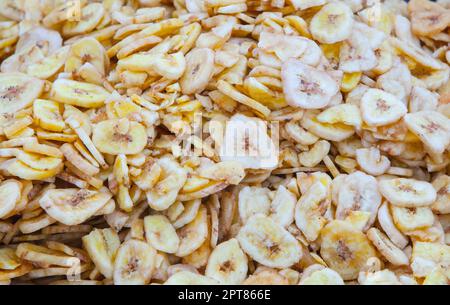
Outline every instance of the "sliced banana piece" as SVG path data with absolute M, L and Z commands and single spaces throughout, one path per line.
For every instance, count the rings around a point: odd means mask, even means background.
M 408 208 L 391 205 L 391 210 L 393 219 L 395 224 L 403 233 L 407 233 L 413 231 L 422 229 L 426 229 L 432 226 L 434 222 L 434 217 L 432 212 L 430 208 L 426 207 L 416 207 Z
M 56 51 L 48 57 L 46 57 L 39 61 L 33 63 L 29 65 L 26 69 L 26 73 L 31 76 L 36 77 L 40 79 L 47 79 L 53 76 L 61 70 L 65 63 L 69 52 L 69 47 L 67 46 Z
M 100 152 L 114 155 L 123 154 L 136 154 L 141 152 L 147 144 L 147 136 L 145 128 L 142 124 L 128 120 L 128 118 L 114 119 L 102 121 L 94 126 L 92 140 L 95 146 Z
M 384 202 L 381 206 L 378 211 L 378 216 L 377 218 L 380 225 L 383 230 L 394 244 L 401 249 L 403 249 L 409 244 L 409 239 L 400 231 L 398 229 L 395 225 L 391 213 L 389 209 L 388 203 Z
M 151 279 L 155 266 L 155 261 L 157 252 L 150 245 L 143 241 L 131 239 L 122 244 L 117 251 L 114 263 L 114 270 L 113 277 L 115 285 L 144 285 L 149 283 Z
M 450 119 L 446 117 L 442 114 L 436 111 L 426 111 L 426 110 L 405 115 L 404 120 L 406 125 L 410 131 L 420 138 L 420 139 L 431 152 L 438 154 L 443 153 L 450 144 Z
M 285 227 L 289 226 L 294 220 L 294 211 L 297 201 L 296 195 L 289 190 L 284 186 L 280 185 L 277 190 L 273 199 L 270 205 L 270 218 L 282 226 Z
M 175 229 L 172 225 L 167 217 L 160 215 L 149 215 L 144 218 L 144 222 L 145 234 L 147 240 L 152 247 L 159 251 L 167 253 L 176 253 L 178 249 L 180 241 Z
M 177 233 L 180 238 L 180 242 L 178 250 L 176 253 L 177 256 L 183 257 L 188 255 L 192 253 L 200 247 L 204 243 L 208 236 L 208 224 L 207 211 L 205 207 L 201 206 L 199 209 L 197 214 L 193 220 L 189 223 L 178 230 Z
M 102 106 L 109 95 L 109 92 L 104 89 L 103 87 L 93 84 L 66 79 L 56 79 L 52 86 L 52 89 L 50 94 L 51 98 L 61 103 L 68 104 L 76 106 L 90 108 L 94 108 Z
M 258 262 L 266 266 L 276 268 L 287 268 L 298 262 L 302 256 L 302 250 L 300 245 L 296 239 L 285 229 L 270 218 L 261 214 L 257 214 L 250 218 L 244 226 L 239 231 L 237 238 L 242 249 L 251 257 Z
M 1 218 L 9 214 L 16 207 L 16 203 L 20 200 L 22 185 L 22 183 L 18 181 L 13 179 L 9 179 L 4 181 L 0 183 L 0 196 L 1 200 L 0 209 L 0 218 Z
M 44 87 L 44 82 L 36 78 L 24 74 L 16 73 L 0 73 L 0 114 L 11 114 L 28 107 L 32 104 L 34 100 L 42 94 Z
M 440 175 L 432 181 L 432 184 L 435 189 L 437 193 L 437 197 L 435 201 L 432 206 L 433 212 L 440 214 L 450 214 L 450 177 L 447 175 Z
M 97 3 L 93 2 L 95 3 L 90 3 L 82 8 L 80 16 L 79 21 L 66 21 L 62 28 L 62 32 L 64 37 L 70 37 L 81 34 L 90 32 L 100 23 L 105 13 L 105 8 L 101 3 Z
M 167 209 L 176 201 L 179 192 L 187 180 L 187 171 L 175 161 L 169 158 L 160 158 L 157 162 L 161 169 L 158 183 L 153 188 L 146 192 L 147 200 L 150 207 L 158 211 Z
M 288 59 L 282 66 L 281 74 L 283 89 L 287 103 L 294 107 L 299 107 L 307 109 L 317 109 L 326 107 L 330 102 L 332 97 L 338 93 L 339 87 L 335 80 L 327 73 L 304 64 L 300 61 L 295 59 Z
M 319 12 L 317 12 L 311 20 L 310 25 L 310 31 L 314 39 L 321 43 L 330 44 L 342 41 L 348 38 L 351 34 L 354 21 L 353 18 L 353 13 L 350 7 L 344 2 L 331 2 L 322 7 Z
M 365 234 L 344 221 L 338 220 L 334 220 L 325 226 L 321 233 L 321 245 L 320 254 L 329 267 L 339 273 L 344 280 L 348 280 L 357 279 L 359 272 L 369 258 L 376 257 L 376 252 L 370 243 Z
M 308 241 L 315 241 L 318 237 L 322 229 L 327 222 L 326 218 L 324 216 L 331 202 L 328 190 L 319 180 L 311 186 L 301 197 L 296 206 L 295 211 L 295 222 L 297 226 L 302 232 Z
M 40 206 L 53 218 L 66 225 L 77 225 L 85 221 L 92 216 L 110 200 L 112 196 L 111 193 L 93 191 L 85 189 L 53 189 L 46 191 L 39 201 Z
M 360 168 L 370 175 L 377 176 L 384 174 L 390 167 L 391 164 L 389 160 L 386 156 L 381 155 L 380 150 L 374 147 L 368 148 L 362 148 L 356 150 L 356 159 Z
M 247 275 L 248 267 L 247 257 L 240 247 L 238 241 L 233 238 L 216 246 L 209 257 L 205 271 L 205 275 L 216 280 L 222 284 L 233 285 L 241 284 L 245 279 Z
M 110 59 L 105 55 L 105 50 L 102 44 L 93 38 L 87 37 L 77 41 L 70 46 L 70 51 L 67 59 L 65 63 L 64 71 L 70 73 L 76 73 L 84 64 L 88 63 L 92 64 L 99 73 L 103 76 L 105 75 L 105 68 L 109 63 L 104 62 Z
M 381 126 L 396 122 L 407 113 L 407 109 L 403 102 L 390 93 L 377 89 L 368 89 L 361 99 L 361 112 L 363 120 L 370 126 Z
M 429 206 L 436 200 L 436 191 L 430 183 L 413 179 L 401 178 L 394 179 L 390 179 L 379 181 L 379 189 L 381 193 L 392 205 L 409 208 Z
M 107 279 L 112 279 L 114 270 L 114 262 L 117 251 L 120 245 L 120 240 L 118 234 L 112 229 L 106 228 L 108 229 L 95 229 L 88 234 L 82 237 L 83 245 L 96 267 L 103 276 Z
M 367 231 L 367 236 L 380 253 L 391 263 L 395 265 L 409 265 L 409 260 L 405 253 L 394 245 L 392 242 L 386 235 L 376 228 L 372 228 Z
M 381 203 L 381 195 L 378 189 L 378 183 L 375 178 L 359 171 L 357 171 L 345 177 L 338 191 L 336 214 L 336 219 L 344 220 L 351 211 L 358 211 L 369 212 L 371 216 L 365 227 L 365 229 L 369 228 L 374 222 L 376 218 L 378 209 Z
M 241 114 L 235 114 L 227 121 L 223 141 L 219 148 L 221 161 L 236 161 L 240 163 L 244 169 L 250 168 L 255 169 L 274 168 L 278 162 L 278 151 L 273 140 L 267 134 L 267 127 L 264 121 L 260 119 L 246 116 Z
M 261 214 L 268 215 L 269 213 L 271 201 L 269 195 L 270 191 L 266 188 L 256 187 L 247 187 L 242 188 L 238 196 L 238 205 L 239 215 L 242 223 L 246 223 L 248 219 L 252 216 L 257 214 Z
M 186 62 L 186 69 L 183 75 L 180 80 L 180 84 L 181 88 L 183 94 L 193 94 L 198 93 L 204 90 L 212 77 L 214 72 L 214 53 L 211 49 L 207 48 L 194 48 L 187 54 L 185 58 Z
M 301 120 L 301 126 L 307 130 L 314 135 L 323 139 L 331 141 L 342 141 L 350 137 L 355 133 L 355 129 L 351 126 L 339 123 L 335 124 L 321 123 L 317 119 L 318 112 L 309 110 L 304 115 Z
M 36 99 L 33 104 L 33 113 L 35 121 L 41 127 L 47 130 L 59 132 L 65 128 L 65 124 L 61 115 L 60 110 L 60 104 L 56 102 L 48 100 L 40 99 Z

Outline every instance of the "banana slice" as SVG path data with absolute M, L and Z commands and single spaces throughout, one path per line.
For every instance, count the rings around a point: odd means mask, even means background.
M 450 253 L 450 246 L 438 243 L 418 242 L 413 243 L 413 248 L 411 260 L 411 268 L 415 277 L 424 277 L 430 274 L 436 266 L 441 266 L 445 271 L 447 278 L 449 277 Z
M 401 118 L 407 113 L 407 109 L 403 102 L 398 99 L 393 95 L 389 93 L 382 90 L 376 89 L 368 89 L 361 99 L 361 112 L 363 120 L 370 126 L 381 126 L 396 122 Z
M 284 95 L 288 104 L 294 107 L 299 107 L 307 109 L 317 109 L 326 107 L 331 100 L 331 98 L 339 92 L 339 87 L 335 80 L 327 73 L 304 64 L 300 61 L 295 59 L 289 59 L 282 64 L 281 75 Z
M 10 248 L 3 248 L 1 249 L 0 250 L 0 270 L 14 270 L 20 266 L 21 266 L 21 262 L 19 258 L 16 254 L 14 249 Z
M 302 256 L 302 250 L 300 245 L 296 239 L 285 229 L 270 218 L 261 214 L 257 214 L 250 218 L 244 226 L 239 231 L 237 238 L 242 249 L 257 262 L 266 266 L 274 268 L 287 268 L 298 262 Z
M 104 102 L 110 95 L 104 88 L 97 85 L 66 79 L 58 79 L 53 82 L 52 89 L 50 93 L 51 98 L 61 103 L 77 106 L 89 108 L 94 108 L 102 106 Z
M 277 190 L 273 199 L 271 203 L 270 209 L 270 213 L 269 217 L 279 224 L 284 227 L 288 227 L 292 223 L 294 219 L 294 212 L 297 201 L 297 199 L 295 195 L 283 185 L 280 185 Z
M 377 66 L 378 62 L 377 58 L 374 51 L 371 47 L 369 39 L 362 33 L 354 30 L 349 39 L 345 40 L 342 44 L 339 51 L 339 69 L 347 73 L 352 73 L 364 71 L 371 70 Z
M 115 258 L 113 278 L 115 285 L 144 285 L 149 283 L 151 279 L 155 266 L 157 252 L 148 244 L 139 240 L 130 239 L 122 244 L 118 250 Z
M 44 82 L 36 78 L 28 76 L 24 74 L 16 73 L 0 73 L 0 114 L 12 114 L 31 105 L 35 99 L 39 97 L 43 91 L 44 87 Z
M 301 276 L 303 277 L 302 278 L 299 283 L 299 285 L 344 285 L 344 282 L 341 276 L 335 271 L 329 268 L 323 268 L 321 269 L 313 272 L 306 277 Z M 304 272 L 305 274 L 307 269 L 306 268 Z M 308 267 L 309 268 L 312 266 Z
M 380 149 L 373 147 L 368 148 L 362 148 L 356 150 L 356 159 L 360 168 L 370 175 L 374 176 L 378 176 L 383 174 L 389 169 L 391 164 L 388 158 L 380 154 Z
M 177 232 L 180 238 L 180 242 L 178 250 L 176 253 L 177 256 L 182 257 L 186 256 L 192 253 L 200 247 L 206 240 L 208 236 L 208 222 L 207 211 L 205 206 L 201 206 L 197 214 L 193 220 L 189 223 L 181 228 Z
M 436 111 L 422 111 L 413 113 L 405 115 L 404 120 L 406 125 L 410 131 L 420 138 L 420 139 L 431 152 L 438 154 L 443 153 L 450 143 L 450 119 Z
M 223 142 L 219 149 L 221 161 L 235 161 L 240 162 L 244 169 L 250 168 L 255 169 L 273 168 L 278 164 L 278 150 L 271 138 L 267 134 L 267 127 L 264 121 L 260 119 L 246 116 L 241 114 L 235 114 L 228 120 L 226 124 Z
M 105 11 L 104 6 L 100 3 L 90 3 L 81 9 L 81 15 L 79 21 L 67 21 L 62 28 L 62 32 L 63 36 L 67 37 L 71 37 L 77 35 L 91 32 L 101 21 L 104 15 L 105 15 Z
M 320 9 L 320 11 L 315 14 L 310 23 L 310 31 L 314 39 L 322 43 L 330 44 L 345 40 L 351 35 L 353 24 L 354 22 L 352 9 L 344 2 L 333 2 L 327 4 Z
M 62 159 L 58 158 L 51 157 L 45 156 L 38 154 L 25 152 L 21 150 L 17 150 L 16 158 L 23 163 L 28 166 L 36 170 L 47 171 L 52 171 L 60 168 L 62 163 Z
M 432 181 L 432 184 L 435 189 L 437 193 L 437 197 L 431 208 L 432 208 L 433 212 L 440 214 L 450 214 L 450 177 L 447 175 L 440 175 Z
M 65 128 L 65 124 L 60 113 L 60 104 L 56 102 L 48 100 L 40 99 L 36 99 L 33 104 L 33 115 L 36 123 L 43 128 L 47 130 L 59 132 Z
M 1 218 L 7 215 L 12 211 L 13 211 L 16 205 L 20 199 L 22 186 L 21 182 L 13 179 L 9 179 L 4 181 L 0 183 L 0 198 L 2 198 L 0 209 L 0 218 Z
M 257 214 L 269 215 L 271 201 L 269 196 L 270 192 L 268 188 L 254 187 L 250 187 L 246 186 L 239 191 L 238 202 L 238 206 L 239 214 L 241 221 L 245 224 L 250 217 Z
M 434 222 L 434 217 L 432 212 L 430 208 L 426 207 L 417 207 L 407 208 L 391 205 L 391 210 L 393 219 L 396 226 L 404 233 L 411 231 L 428 228 L 432 226 Z
M 179 81 L 181 88 L 183 94 L 193 94 L 198 93 L 204 90 L 209 82 L 213 75 L 214 69 L 214 53 L 211 49 L 207 48 L 194 48 L 187 54 L 185 58 L 186 62 L 186 68 L 183 75 Z
M 169 279 L 163 284 L 166 285 L 218 285 L 219 283 L 215 280 L 206 276 L 191 272 L 192 271 L 180 271 L 169 277 Z
M 205 271 L 205 275 L 218 281 L 219 283 L 229 285 L 237 285 L 242 283 L 245 279 L 247 275 L 248 267 L 247 257 L 240 247 L 238 242 L 234 237 L 216 246 L 209 257 Z
M 238 185 L 241 180 L 245 177 L 245 172 L 242 166 L 239 162 L 233 161 L 223 161 L 225 162 L 214 163 L 209 163 L 202 165 L 198 168 L 198 173 L 201 177 L 208 178 L 214 180 L 224 181 L 229 184 Z
M 177 229 L 178 229 L 184 226 L 189 223 L 195 218 L 198 213 L 199 209 L 201 205 L 201 201 L 200 199 L 197 199 L 193 200 L 187 201 L 183 203 L 183 211 L 177 218 L 173 223 L 173 226 Z
M 379 189 L 382 195 L 392 204 L 396 206 L 410 208 L 428 206 L 432 204 L 436 199 L 436 191 L 430 183 L 413 179 L 401 178 L 394 179 L 390 179 L 379 181 Z
M 295 222 L 297 226 L 302 232 L 308 241 L 314 241 L 319 237 L 320 232 L 327 222 L 326 218 L 324 216 L 331 202 L 328 190 L 319 180 L 311 186 L 301 197 L 297 203 L 295 209 Z
M 92 216 L 110 200 L 112 196 L 112 194 L 104 192 L 97 192 L 84 189 L 52 189 L 45 192 L 45 193 L 39 201 L 40 206 L 53 218 L 66 225 L 78 225 L 85 221 Z
M 305 52 L 308 45 L 307 39 L 297 36 L 290 36 L 263 31 L 259 36 L 258 47 L 267 52 L 274 53 L 283 63 L 290 58 L 298 58 Z
M 325 226 L 321 233 L 321 239 L 320 254 L 329 267 L 339 273 L 344 280 L 352 280 L 358 277 L 359 272 L 369 258 L 376 257 L 376 252 L 365 235 L 350 224 L 344 221 L 338 220 L 334 220 Z
M 144 221 L 145 235 L 148 242 L 152 247 L 159 251 L 167 253 L 176 253 L 178 249 L 180 241 L 175 229 L 170 222 L 165 216 L 161 215 L 152 215 L 144 217 Z
M 381 195 L 378 189 L 378 185 L 377 180 L 373 177 L 358 171 L 345 177 L 338 191 L 336 215 L 336 219 L 344 220 L 349 215 L 350 211 L 358 211 L 369 212 L 371 216 L 365 227 L 365 229 L 369 228 L 374 222 L 376 218 L 378 209 L 381 203 Z
M 69 54 L 67 59 L 65 63 L 65 67 L 64 71 L 70 73 L 76 73 L 85 63 L 89 63 L 93 65 L 99 73 L 103 76 L 105 75 L 105 68 L 107 65 L 106 60 L 109 60 L 105 54 L 105 50 L 102 44 L 93 38 L 87 37 L 82 39 L 81 39 L 71 45 Z
M 428 1 L 413 1 L 419 4 L 414 6 L 410 5 L 408 8 L 410 12 L 411 24 L 411 29 L 414 34 L 420 36 L 430 36 L 439 33 L 447 28 L 450 21 L 450 12 L 438 4 Z
M 120 240 L 118 234 L 113 230 L 108 228 L 106 229 L 95 229 L 88 234 L 82 237 L 83 245 L 96 267 L 106 279 L 113 279 L 114 263 L 115 257 L 118 249 L 120 245 Z
M 338 123 L 342 123 L 347 125 L 354 126 L 357 128 L 362 125 L 362 121 L 360 112 L 359 108 L 355 105 L 351 104 L 341 104 L 329 107 L 323 111 L 317 116 L 317 120 L 322 123 L 334 124 Z
M 60 33 L 57 31 L 48 29 L 44 27 L 36 27 L 27 31 L 21 35 L 17 43 L 16 48 L 16 54 L 21 53 L 26 50 L 30 49 L 33 46 L 41 46 L 46 45 L 48 48 L 48 55 L 53 54 L 62 47 L 62 39 Z
M 59 166 L 51 170 L 41 170 L 35 169 L 22 162 L 16 158 L 12 158 L 0 164 L 0 170 L 4 171 L 9 175 L 16 176 L 23 179 L 28 180 L 44 180 L 53 177 L 60 172 L 63 168 L 63 163 L 59 163 Z
M 409 241 L 407 237 L 395 226 L 394 221 L 389 210 L 388 203 L 384 202 L 378 211 L 378 221 L 383 231 L 387 234 L 389 238 L 395 245 L 401 249 L 404 249 L 408 245 Z
M 146 131 L 143 125 L 134 121 L 130 121 L 126 118 L 114 119 L 102 121 L 94 126 L 92 140 L 95 146 L 100 152 L 113 155 L 124 154 L 136 154 L 141 152 L 147 144 L 147 136 Z
M 355 133 L 355 129 L 351 126 L 339 123 L 335 124 L 322 123 L 317 120 L 318 111 L 310 111 L 305 112 L 305 113 L 301 120 L 301 126 L 307 130 L 314 135 L 318 137 L 322 138 L 326 140 L 339 142 L 344 140 L 350 137 Z
M 369 239 L 377 249 L 386 259 L 388 261 L 394 265 L 409 265 L 409 260 L 405 253 L 394 245 L 392 242 L 386 235 L 376 228 L 370 228 L 367 232 L 367 236 Z
M 167 157 L 166 158 L 162 158 L 157 161 L 161 169 L 161 172 L 159 176 L 159 182 L 151 189 L 146 193 L 149 206 L 156 210 L 164 210 L 174 203 L 177 198 L 179 192 L 186 181 L 187 177 L 187 171 L 175 161 Z
M 61 70 L 65 63 L 69 52 L 69 47 L 67 46 L 57 50 L 51 55 L 29 65 L 26 69 L 26 73 L 31 76 L 39 78 L 44 80 L 54 76 L 57 72 Z
M 29 243 L 22 243 L 17 246 L 16 255 L 21 258 L 36 264 L 41 264 L 49 266 L 53 265 L 65 267 L 74 267 L 80 265 L 80 259 L 74 256 L 68 255 L 63 252 L 36 245 Z

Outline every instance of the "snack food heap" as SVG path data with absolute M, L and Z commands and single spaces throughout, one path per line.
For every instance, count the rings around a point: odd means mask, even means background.
M 352 0 L 132 0 L 74 1 L 52 0 L 0 0 L 0 284 L 10 284 L 448 284 L 450 279 L 450 77 L 450 1 Z

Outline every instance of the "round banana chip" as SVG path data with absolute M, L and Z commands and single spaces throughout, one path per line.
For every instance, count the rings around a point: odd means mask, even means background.
M 2 200 L 0 207 L 0 218 L 5 216 L 9 214 L 16 207 L 16 203 L 20 200 L 22 185 L 19 181 L 12 179 L 6 180 L 0 183 L 0 196 Z
M 376 257 L 377 255 L 375 250 L 370 243 L 365 234 L 344 221 L 338 220 L 334 220 L 325 226 L 321 233 L 321 239 L 320 254 L 329 267 L 339 273 L 344 280 L 352 280 L 357 278 L 360 271 L 370 257 Z
M 39 97 L 43 91 L 44 87 L 44 82 L 34 77 L 29 76 L 25 74 L 15 73 L 0 73 L 0 114 L 13 114 L 32 105 L 33 101 Z
M 338 93 L 339 87 L 335 80 L 330 75 L 325 72 L 302 63 L 301 61 L 293 59 L 289 59 L 282 65 L 281 75 L 283 86 L 283 90 L 288 104 L 294 107 L 299 107 L 307 109 L 318 109 L 326 107 L 330 102 L 332 97 Z
M 379 182 L 379 189 L 382 195 L 392 204 L 396 206 L 410 208 L 429 206 L 436 200 L 436 191 L 430 183 L 413 179 L 401 178 L 394 179 L 388 179 Z
M 233 238 L 216 246 L 209 257 L 205 271 L 205 275 L 216 280 L 222 284 L 241 284 L 245 279 L 247 275 L 248 267 L 247 257 L 241 249 L 237 240 Z
M 113 278 L 116 285 L 143 285 L 149 283 L 151 279 L 155 265 L 156 252 L 150 245 L 143 241 L 131 239 L 123 243 L 119 248 L 115 257 Z
M 266 266 L 276 268 L 287 268 L 298 262 L 302 256 L 302 250 L 300 245 L 296 239 L 286 230 L 275 222 L 270 218 L 261 214 L 257 214 L 250 218 L 240 230 L 236 238 L 244 251 L 257 262 Z
M 145 147 L 147 143 L 147 137 L 145 129 L 142 124 L 124 118 L 122 119 L 115 119 L 102 121 L 94 126 L 92 140 L 95 146 L 100 152 L 114 155 L 123 154 L 136 154 L 141 152 Z
M 350 7 L 344 2 L 332 2 L 322 7 L 319 12 L 315 14 L 313 18 L 311 19 L 310 28 L 311 33 L 314 39 L 322 43 L 330 44 L 345 40 L 350 36 L 353 25 L 353 13 Z
M 109 193 L 92 191 L 85 189 L 52 189 L 45 192 L 43 196 L 39 200 L 40 206 L 53 218 L 66 225 L 77 225 L 85 221 L 92 216 L 110 200 L 113 194 Z

